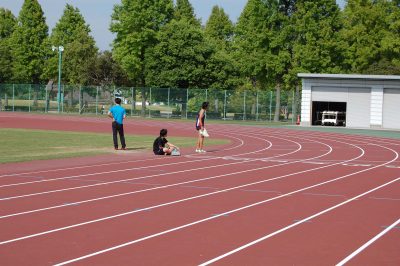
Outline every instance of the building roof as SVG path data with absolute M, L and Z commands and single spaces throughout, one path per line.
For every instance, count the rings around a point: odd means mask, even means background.
M 351 74 L 328 74 L 308 73 L 298 73 L 297 76 L 301 78 L 313 78 L 334 79 L 353 79 L 374 80 L 400 80 L 400 76 L 394 75 L 371 75 Z

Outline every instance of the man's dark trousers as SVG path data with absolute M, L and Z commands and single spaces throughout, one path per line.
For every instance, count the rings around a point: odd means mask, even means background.
M 113 137 L 114 147 L 117 148 L 118 148 L 118 145 L 117 132 L 119 133 L 121 144 L 123 149 L 124 148 L 126 147 L 124 135 L 123 124 L 118 124 L 115 120 L 112 124 Z

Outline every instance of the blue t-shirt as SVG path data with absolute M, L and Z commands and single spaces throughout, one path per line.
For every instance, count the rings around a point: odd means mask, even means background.
M 123 119 L 125 114 L 126 116 L 126 112 L 124 108 L 119 105 L 115 105 L 110 109 L 110 113 L 111 113 L 115 121 L 119 124 L 123 124 Z

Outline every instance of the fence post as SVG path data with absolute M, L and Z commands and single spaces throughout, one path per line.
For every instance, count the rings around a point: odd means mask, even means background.
M 226 99 L 227 101 L 226 96 L 227 98 L 226 90 L 224 90 L 224 120 L 226 120 Z
M 246 91 L 244 91 L 244 95 L 243 108 L 243 120 L 246 120 Z
M 294 124 L 295 110 L 295 103 L 294 105 L 295 101 L 295 92 L 293 89 L 292 98 L 292 124 Z
M 12 96 L 13 102 L 13 108 L 12 109 L 14 113 L 15 98 L 15 87 L 14 86 L 16 85 L 13 84 L 13 98 Z
M 29 103 L 28 108 L 29 112 L 31 112 L 31 84 L 29 84 L 29 88 L 28 103 Z
M 168 107 L 170 107 L 170 88 L 168 88 Z
M 83 110 L 82 105 L 82 86 L 80 86 L 79 91 L 79 114 L 83 113 L 82 112 L 82 108 Z
M 133 87 L 131 87 L 131 101 L 132 99 L 131 104 L 131 109 L 130 107 L 131 111 L 131 117 L 133 114 L 133 105 L 136 104 L 136 102 L 135 104 L 136 99 L 134 99 L 133 94 Z
M 188 119 L 188 103 L 189 97 L 188 93 L 189 95 L 189 91 L 187 88 L 186 93 L 187 91 L 186 98 L 186 111 L 185 109 L 186 113 L 186 119 Z
M 64 100 L 65 90 L 65 86 L 63 83 L 62 88 L 62 94 L 60 96 L 61 108 L 61 112 L 64 113 Z
M 260 120 L 259 119 L 259 102 L 258 93 L 258 89 L 256 92 L 256 121 Z
M 151 116 L 151 112 L 150 108 L 152 93 L 152 89 L 150 86 L 149 93 L 149 109 L 148 107 L 149 111 L 149 119 Z
M 98 115 L 98 97 L 99 99 L 98 95 L 99 91 L 99 87 L 97 85 L 96 88 L 96 115 Z
M 48 89 L 46 88 L 49 86 L 45 86 L 45 110 L 46 114 L 48 111 L 48 92 L 47 94 Z
M 269 120 L 271 123 L 272 119 L 272 115 L 271 117 L 272 113 L 272 89 L 270 92 L 270 96 L 269 111 L 269 118 L 270 116 Z

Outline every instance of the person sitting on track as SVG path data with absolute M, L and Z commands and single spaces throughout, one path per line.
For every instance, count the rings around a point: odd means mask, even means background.
M 154 140 L 153 147 L 153 151 L 155 155 L 171 155 L 171 154 L 174 149 L 178 149 L 178 147 L 169 142 L 168 141 L 166 138 L 168 133 L 167 129 L 161 129 L 160 132 L 160 136 Z

